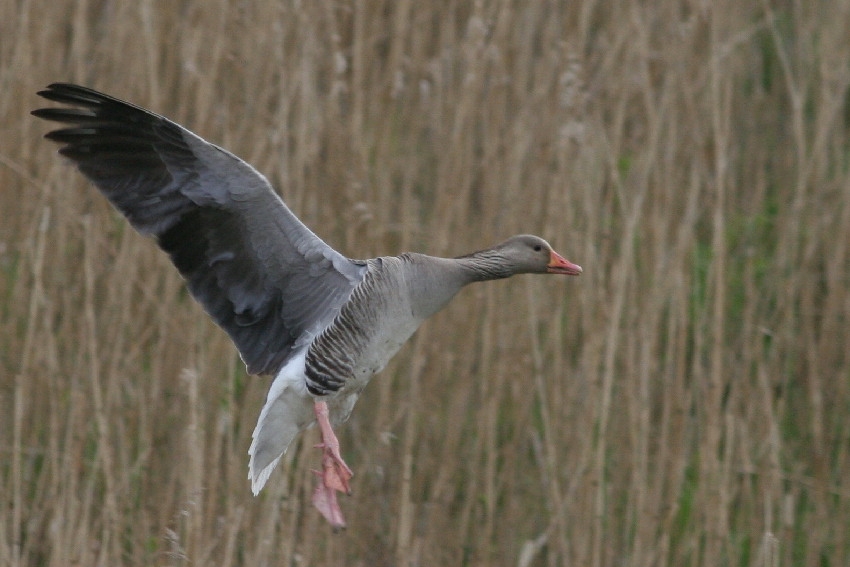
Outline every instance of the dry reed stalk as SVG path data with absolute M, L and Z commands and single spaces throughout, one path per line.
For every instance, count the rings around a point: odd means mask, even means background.
M 413 465 L 415 457 L 414 450 L 417 429 L 416 416 L 418 410 L 420 395 L 420 377 L 425 361 L 421 352 L 423 339 L 427 336 L 427 330 L 414 341 L 409 373 L 409 401 L 406 408 L 401 443 L 402 460 L 401 470 L 396 472 L 400 478 L 400 489 L 397 499 L 397 516 L 398 520 L 394 530 L 395 538 L 395 564 L 400 565 L 416 565 L 418 562 L 412 547 L 415 518 L 417 511 L 415 500 L 412 496 L 412 487 Z
M 535 395 L 541 416 L 542 430 L 542 440 L 541 447 L 545 464 L 542 471 L 542 477 L 546 482 L 549 501 L 547 507 L 552 518 L 543 535 L 539 536 L 545 541 L 549 540 L 551 534 L 557 534 L 562 552 L 569 550 L 566 521 L 564 511 L 566 507 L 560 480 L 563 463 L 558 457 L 558 451 L 556 443 L 556 433 L 551 429 L 555 421 L 550 417 L 549 402 L 549 390 L 544 381 L 544 357 L 540 343 L 533 331 L 539 328 L 539 321 L 537 317 L 539 310 L 536 294 L 532 293 L 533 288 L 528 285 L 529 323 L 528 327 L 532 334 L 532 371 L 535 388 Z M 531 553 L 538 545 L 534 544 L 527 553 Z
M 0 4 L 0 78 L 8 88 L 0 106 L 5 135 L 0 168 L 0 285 L 0 399 L 10 411 L 0 412 L 1 492 L 10 495 L 6 514 L 0 514 L 0 562 L 19 564 L 295 563 L 537 565 L 842 565 L 850 558 L 847 417 L 850 396 L 847 313 L 850 178 L 846 170 L 849 13 L 840 1 L 817 5 L 662 2 L 615 7 L 596 3 L 396 3 L 360 0 L 347 3 L 196 4 L 183 6 L 40 1 Z M 245 451 L 269 380 L 246 377 L 227 338 L 192 304 L 168 261 L 135 234 L 39 139 L 45 127 L 30 118 L 35 90 L 54 80 L 77 80 L 173 116 L 211 140 L 249 159 L 279 187 L 290 206 L 328 242 L 357 257 L 415 249 L 438 254 L 462 253 L 515 232 L 539 231 L 586 270 L 575 283 L 512 280 L 462 294 L 367 389 L 341 439 L 358 471 L 354 497 L 343 502 L 351 528 L 340 536 L 327 533 L 309 506 L 314 452 L 309 433 L 293 448 L 262 495 L 254 500 L 245 482 Z M 186 367 L 198 373 L 193 385 L 179 379 Z
M 82 220 L 84 237 L 83 268 L 85 287 L 83 300 L 84 304 L 85 335 L 83 340 L 88 360 L 88 370 L 95 422 L 97 426 L 98 444 L 97 457 L 98 467 L 103 475 L 105 487 L 104 492 L 104 512 L 101 529 L 101 547 L 99 551 L 103 554 L 98 562 L 104 562 L 105 558 L 115 553 L 114 533 L 110 527 L 118 522 L 118 509 L 116 499 L 117 487 L 114 475 L 119 468 L 115 466 L 116 461 L 110 434 L 109 418 L 107 414 L 110 400 L 104 400 L 100 369 L 101 364 L 97 320 L 95 314 L 94 298 L 96 286 L 92 264 L 92 257 L 96 255 L 96 240 L 91 228 L 91 217 L 86 217 Z
M 713 558 L 727 556 L 725 540 L 729 530 L 728 509 L 730 497 L 723 482 L 723 465 L 726 461 L 722 456 L 724 445 L 725 424 L 729 416 L 722 403 L 724 389 L 730 381 L 727 375 L 727 357 L 725 345 L 727 272 L 726 195 L 729 183 L 729 115 L 730 85 L 721 67 L 725 25 L 721 15 L 717 14 L 712 20 L 710 43 L 712 51 L 709 74 L 710 106 L 714 160 L 711 165 L 713 177 L 712 254 L 712 276 L 713 294 L 710 330 L 711 345 L 708 349 L 711 360 L 704 387 L 703 396 L 707 427 L 702 448 L 704 454 L 708 455 L 703 466 L 706 480 L 704 502 L 716 501 L 721 505 L 706 507 L 706 544 L 703 550 L 702 564 L 709 565 Z
M 20 370 L 15 379 L 12 448 L 11 480 L 12 488 L 12 526 L 9 551 L 8 556 L 12 565 L 17 566 L 22 564 L 22 543 L 23 535 L 21 531 L 23 514 L 23 485 L 21 460 L 24 450 L 22 443 L 23 415 L 27 401 L 25 377 L 30 370 L 32 353 L 35 347 L 34 333 L 36 329 L 35 325 L 29 325 L 23 344 Z M 33 245 L 32 291 L 30 297 L 27 320 L 36 321 L 37 311 L 44 300 L 43 295 L 42 271 L 44 267 L 47 228 L 50 221 L 50 207 L 44 207 Z

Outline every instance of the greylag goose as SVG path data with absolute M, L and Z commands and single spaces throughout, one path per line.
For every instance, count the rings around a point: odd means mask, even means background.
M 558 255 L 544 239 L 529 235 L 517 235 L 491 248 L 451 259 L 411 253 L 365 260 L 349 260 L 322 241 L 293 214 L 263 176 L 245 162 L 168 119 L 131 104 L 81 86 L 57 83 L 38 93 L 43 98 L 69 106 L 34 110 L 35 117 L 72 125 L 49 132 L 45 137 L 62 145 L 60 149 L 140 233 L 153 236 L 181 273 L 192 295 L 234 342 L 249 373 L 275 376 L 249 445 L 249 478 L 254 495 L 258 494 L 297 433 L 317 423 L 321 434 L 322 470 L 311 501 L 334 528 L 346 525 L 335 492 L 349 493 L 350 470 L 343 460 L 332 426 L 346 422 L 361 391 L 427 317 L 443 307 L 468 283 L 505 278 L 522 273 L 581 274 L 582 268 Z

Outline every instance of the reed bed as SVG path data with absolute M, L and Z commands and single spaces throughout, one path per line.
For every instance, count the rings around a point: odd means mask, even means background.
M 847 2 L 754 1 L 558 2 L 349 1 L 181 3 L 35 0 L 0 3 L 0 405 L 0 564 L 12 566 L 215 565 L 828 566 L 850 565 L 850 40 Z M 340 439 L 355 474 L 352 497 L 341 499 L 350 528 L 334 535 L 308 503 L 317 457 L 314 431 L 301 436 L 257 499 L 249 493 L 246 452 L 270 379 L 247 376 L 233 346 L 188 296 L 179 277 L 154 244 L 138 236 L 41 136 L 49 128 L 27 114 L 42 103 L 34 92 L 52 81 L 76 81 L 153 109 L 243 157 L 268 176 L 294 211 L 324 239 L 349 256 L 364 257 L 410 250 L 457 256 L 521 231 L 541 234 L 586 272 L 576 279 L 525 277 L 470 288 L 424 327 L 366 391 Z

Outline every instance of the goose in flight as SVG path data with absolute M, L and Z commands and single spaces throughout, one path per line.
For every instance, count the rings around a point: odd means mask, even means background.
M 346 525 L 335 493 L 348 492 L 352 473 L 342 458 L 333 428 L 347 420 L 361 391 L 427 317 L 444 307 L 466 284 L 527 273 L 578 275 L 583 270 L 556 253 L 544 239 L 529 235 L 514 236 L 496 246 L 456 258 L 442 258 L 413 253 L 362 260 L 349 259 L 330 247 L 297 218 L 262 175 L 244 161 L 164 117 L 102 93 L 75 84 L 53 83 L 37 94 L 65 106 L 33 110 L 34 116 L 66 125 L 44 136 L 62 145 L 60 150 L 140 232 L 152 236 L 175 264 L 194 298 L 231 338 L 251 374 L 267 374 L 274 377 L 249 446 L 249 473 L 253 494 L 258 494 L 297 433 L 317 423 L 321 435 L 322 469 L 311 501 L 334 528 Z

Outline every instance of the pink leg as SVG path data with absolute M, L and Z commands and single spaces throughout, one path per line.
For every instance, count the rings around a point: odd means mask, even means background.
M 342 458 L 339 451 L 339 443 L 332 429 L 329 419 L 328 408 L 326 402 L 318 401 L 313 406 L 321 434 L 322 442 L 315 447 L 323 449 L 322 466 L 322 472 L 315 471 L 321 479 L 313 494 L 312 501 L 315 506 L 334 528 L 345 528 L 345 522 L 338 504 L 336 496 L 337 491 L 350 494 L 349 480 L 354 475 Z

